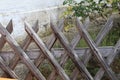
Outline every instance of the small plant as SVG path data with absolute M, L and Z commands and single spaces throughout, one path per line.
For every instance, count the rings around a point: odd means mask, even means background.
M 92 14 L 96 13 L 101 14 L 106 11 L 107 8 L 112 8 L 114 10 L 119 10 L 119 4 L 120 0 L 101 0 L 97 1 L 93 0 L 83 0 L 79 2 L 77 2 L 74 0 L 65 0 L 63 3 L 63 5 L 68 5 L 68 7 L 66 11 L 64 12 L 65 18 L 66 16 L 68 17 L 72 16 L 70 17 L 83 17 L 83 18 L 91 15 Z

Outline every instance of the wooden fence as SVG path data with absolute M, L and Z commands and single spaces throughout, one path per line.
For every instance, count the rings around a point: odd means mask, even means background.
M 112 70 L 110 66 L 110 65 L 114 60 L 117 54 L 120 53 L 120 41 L 119 39 L 115 46 L 108 46 L 100 47 L 100 44 L 112 27 L 113 20 L 112 17 L 110 17 L 107 22 L 102 29 L 101 29 L 96 38 L 94 42 L 86 29 L 88 28 L 90 23 L 89 19 L 86 19 L 84 24 L 83 25 L 77 17 L 76 22 L 76 27 L 78 31 L 78 32 L 74 37 L 72 41 L 70 43 L 63 33 L 63 24 L 64 20 L 62 20 L 60 21 L 58 26 L 55 26 L 55 24 L 53 24 L 52 19 L 50 25 L 53 33 L 47 41 L 46 43 L 43 42 L 41 38 L 37 35 L 38 29 L 39 31 L 38 20 L 36 23 L 32 28 L 26 21 L 25 24 L 25 29 L 28 34 L 25 39 L 22 45 L 19 45 L 15 39 L 10 35 L 12 33 L 13 29 L 12 20 L 11 20 L 6 28 L 5 29 L 1 23 L 0 26 L 0 35 L 1 33 L 0 42 L 0 51 L 1 49 L 0 58 L 0 67 L 4 72 L 4 74 L 0 77 L 9 77 L 13 78 L 20 79 L 19 77 L 14 71 L 15 68 L 20 61 L 22 61 L 22 63 L 26 65 L 29 70 L 29 71 L 24 80 L 50 80 L 77 80 L 78 75 L 81 75 L 81 79 L 79 80 L 101 80 L 102 78 L 105 74 L 103 73 L 106 73 L 110 80 L 119 80 L 115 73 Z M 95 76 L 92 76 L 86 66 L 91 58 L 96 58 L 99 64 L 99 69 Z M 50 61 L 49 62 L 49 66 L 53 67 L 52 68 L 52 70 L 49 76 L 47 77 L 44 76 L 42 72 L 38 68 L 44 60 Z M 72 75 L 67 74 L 65 70 L 64 69 L 64 65 L 67 63 L 65 62 L 69 59 L 71 59 L 75 66 L 75 68 L 71 74 Z M 85 39 L 84 40 L 88 46 L 87 48 L 76 48 L 76 46 L 81 39 Z M 2 51 L 3 46 L 4 48 L 5 43 L 8 43 L 13 50 L 14 51 Z M 32 42 L 35 42 L 39 49 L 27 50 L 27 49 Z M 54 48 L 53 46 L 57 40 L 58 40 L 63 47 L 64 48 Z M 56 58 L 57 53 L 62 55 L 59 61 Z M 8 60 L 10 61 L 9 64 L 7 62 Z M 57 79 L 59 75 L 60 79 Z

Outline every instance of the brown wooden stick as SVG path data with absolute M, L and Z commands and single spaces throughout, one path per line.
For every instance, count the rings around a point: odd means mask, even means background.
M 79 58 L 78 55 L 77 56 L 74 50 L 74 49 L 71 48 L 68 41 L 60 30 L 56 27 L 53 26 L 51 27 L 54 33 L 60 42 L 63 46 L 67 52 L 67 53 L 74 63 L 80 72 L 82 72 L 82 75 L 88 80 L 93 80 L 92 76 L 90 74 L 83 63 Z
M 7 75 L 11 76 L 13 78 L 18 78 L 18 77 L 12 69 L 10 69 L 6 62 L 5 62 L 1 56 L 0 57 L 0 65 L 1 63 L 0 67 L 1 67 L 3 71 L 6 71 L 4 72 L 8 74 Z M 12 21 L 11 19 L 6 28 L 11 34 L 13 30 L 13 26 Z M 2 35 L 0 39 L 0 50 L 3 48 L 6 42 L 3 35 Z M 3 25 L 1 24 L 0 24 L 1 26 Z
M 13 26 L 12 21 L 11 19 L 6 28 L 10 34 L 11 34 L 13 30 Z M 0 50 L 3 48 L 5 43 L 6 43 L 5 38 L 4 40 L 3 36 L 1 36 L 0 41 Z
M 77 33 L 76 35 L 71 42 L 71 44 L 70 44 L 73 49 L 74 49 L 77 44 L 81 38 L 81 36 Z M 69 58 L 67 54 L 64 54 L 67 52 L 65 51 L 64 51 L 62 59 L 61 57 L 60 65 L 63 67 L 68 58 Z M 54 80 L 57 78 L 57 73 L 56 75 L 54 71 L 49 75 L 48 80 Z M 86 19 L 84 23 L 86 29 L 87 29 L 90 21 L 89 22 L 89 17 L 87 18 Z M 76 74 L 77 75 L 76 73 L 80 73 L 79 72 L 77 68 L 75 75 Z M 51 25 L 51 27 L 53 26 L 55 25 Z M 52 20 L 51 19 L 51 21 L 52 21 Z M 53 24 L 53 23 L 52 22 L 52 24 Z M 54 76 L 54 79 L 53 78 Z M 55 77 L 56 77 L 56 78 L 55 79 Z M 72 78 L 71 77 L 71 79 L 72 79 Z
M 53 33 L 50 37 L 50 38 L 46 43 L 47 46 L 50 51 L 56 41 L 57 39 L 54 35 Z M 59 26 L 58 24 L 59 29 L 61 29 L 62 31 L 63 27 L 63 24 L 64 20 L 62 18 L 59 22 Z M 38 67 L 40 65 L 39 60 L 35 60 L 34 63 L 39 63 L 39 65 L 35 65 Z M 26 79 L 27 80 L 30 80 L 28 79 L 27 78 L 26 76 Z M 27 26 L 27 25 L 26 24 L 26 26 Z M 28 77 L 29 78 L 29 75 Z M 49 79 L 50 79 L 50 78 L 49 77 Z
M 110 30 L 112 27 L 113 20 L 112 15 L 108 20 L 104 26 L 100 31 L 97 36 L 95 40 L 96 46 L 98 46 L 107 34 Z M 85 65 L 87 64 L 90 59 L 92 55 L 90 54 L 91 52 L 89 48 L 87 51 L 86 49 L 86 52 L 84 54 L 83 58 L 82 58 Z M 76 80 L 77 77 L 75 76 L 74 75 L 75 74 L 77 70 L 77 69 L 72 73 L 73 75 L 73 77 L 72 79 Z M 85 25 L 80 25 L 83 26 Z M 78 74 L 76 74 L 76 75 L 77 75 Z M 75 77 L 76 77 L 76 78 L 75 79 Z
M 103 57 L 101 56 L 100 52 L 97 48 L 96 45 L 89 35 L 87 31 L 83 28 L 84 27 L 79 25 L 81 24 L 79 20 L 78 18 L 77 21 L 78 26 L 77 27 L 79 31 L 80 35 L 82 35 L 82 36 L 90 48 L 93 53 L 93 56 L 94 54 L 99 61 L 101 65 L 104 69 L 110 78 L 112 80 L 118 80 L 113 72 L 109 66 L 105 61 Z
M 9 66 L 10 66 L 11 69 L 14 69 L 18 63 L 19 61 L 19 57 L 16 53 L 10 62 Z M 26 50 L 32 40 L 29 36 L 27 36 L 24 41 L 22 46 L 20 46 L 24 49 L 22 50 Z M 38 29 L 38 21 L 36 21 L 35 26 L 34 24 L 33 28 L 37 33 Z M 8 76 L 4 74 L 1 76 L 6 77 Z M 14 62 L 14 63 L 13 64 L 13 62 Z
M 0 28 L 0 32 L 4 37 L 4 39 L 8 42 L 11 47 L 16 53 L 19 57 L 20 57 L 21 61 L 22 59 L 25 64 L 31 71 L 36 77 L 38 80 L 46 80 L 42 74 L 31 61 L 27 55 L 23 50 L 22 48 L 21 50 L 21 48 L 18 43 L 17 43 L 6 29 L 2 26 Z
M 52 54 L 48 49 L 43 42 L 39 37 L 33 30 L 31 27 L 27 26 L 25 26 L 25 29 L 29 35 L 33 38 L 35 42 L 38 46 L 42 52 L 47 58 L 51 63 L 56 70 L 58 74 L 62 77 L 62 79 L 66 80 L 70 80 L 68 76 L 66 74 L 62 68 L 58 63 Z
M 119 52 L 118 49 L 120 50 L 119 46 L 120 48 L 120 39 L 116 44 L 113 51 L 111 52 L 112 54 L 107 57 L 107 62 L 109 66 L 113 61 L 116 56 Z M 103 68 L 100 68 L 98 72 L 96 74 L 94 78 L 96 80 L 101 80 L 102 76 L 103 76 L 105 71 L 104 72 Z

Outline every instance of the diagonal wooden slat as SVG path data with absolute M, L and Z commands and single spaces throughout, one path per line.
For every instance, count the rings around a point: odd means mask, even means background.
M 25 51 L 27 49 L 33 39 L 29 36 L 27 36 L 23 43 L 23 45 L 21 46 Z M 32 27 L 35 32 L 38 32 L 39 29 L 38 20 L 37 21 L 33 27 Z M 32 73 L 29 71 L 25 79 L 25 80 L 32 80 Z M 41 59 L 41 60 L 38 61 L 40 62 L 42 62 L 40 61 L 44 59 L 43 55 L 39 55 Z M 38 59 L 39 59 L 39 58 L 38 57 Z M 35 62 L 35 64 L 36 64 L 36 63 Z M 29 79 L 27 79 L 27 78 L 28 78 Z
M 3 57 L 0 57 L 0 66 L 1 68 L 6 74 L 15 79 L 18 79 L 18 77 L 12 69 L 10 69 L 6 62 L 1 58 Z
M 96 46 L 98 46 L 101 42 L 103 39 L 107 34 L 112 27 L 113 20 L 112 15 L 108 20 L 104 27 L 102 28 L 98 34 L 96 39 L 95 40 Z M 89 48 L 87 51 L 86 49 L 85 55 L 83 57 L 83 61 L 86 65 L 87 64 L 91 57 L 91 54 L 88 53 L 90 53 Z M 77 70 L 78 69 L 74 70 L 72 74 L 73 74 L 72 77 L 73 80 L 76 80 L 78 74 L 77 73 L 76 74 Z M 83 26 L 82 24 L 81 26 Z
M 13 28 L 12 20 L 10 20 L 6 28 L 10 34 L 11 32 L 12 34 Z M 4 46 L 4 45 L 6 42 L 3 37 L 4 36 L 1 36 L 0 41 L 0 51 Z
M 12 69 L 10 69 L 6 62 L 5 62 L 1 56 L 0 57 L 0 65 L 1 63 L 0 67 L 1 67 L 4 72 L 5 70 L 5 74 L 6 72 L 8 76 L 9 73 L 9 77 L 10 76 L 14 78 L 18 78 L 18 77 L 14 72 Z M 11 19 L 6 28 L 11 34 L 13 30 L 13 28 L 12 21 Z M 0 39 L 0 51 L 4 46 L 4 45 L 6 42 L 3 36 L 3 34 Z M 0 24 L 1 27 L 3 25 L 1 24 Z
M 38 70 L 31 60 L 29 58 L 25 52 L 24 52 L 22 48 L 21 50 L 21 48 L 18 43 L 17 43 L 6 29 L 2 26 L 0 26 L 0 32 L 4 37 L 4 38 L 9 44 L 16 53 L 24 63 L 31 71 L 38 80 L 42 80 L 40 79 L 45 80 L 46 80 L 39 70 Z
M 77 23 L 78 30 L 80 26 L 81 30 L 78 34 L 76 34 L 76 35 L 71 42 L 70 44 L 67 39 L 62 32 L 63 28 L 63 22 L 56 28 L 53 24 L 52 22 L 51 26 L 52 24 L 51 28 L 55 27 L 55 31 L 53 29 L 53 33 L 50 38 L 47 42 L 46 45 L 41 41 L 39 41 L 39 37 L 35 35 L 38 35 L 36 34 L 39 29 L 34 27 L 33 30 L 31 27 L 30 30 L 31 34 L 28 35 L 21 46 L 21 48 L 10 35 L 11 31 L 12 33 L 13 28 L 9 28 L 11 27 L 9 25 L 6 29 L 0 27 L 0 34 L 2 34 L 0 38 L 0 49 L 2 49 L 7 41 L 12 47 L 14 51 L 1 51 L 0 58 L 0 66 L 2 69 L 6 74 L 2 75 L 5 77 L 10 77 L 17 78 L 19 79 L 17 75 L 15 74 L 13 70 L 20 61 L 26 65 L 27 65 L 28 69 L 30 70 L 28 74 L 25 79 L 26 80 L 31 80 L 35 78 L 35 80 L 46 80 L 45 78 L 39 70 L 36 70 L 38 66 L 43 62 L 43 60 L 47 59 L 52 64 L 50 64 L 53 68 L 52 72 L 47 79 L 48 80 L 56 80 L 59 74 L 63 80 L 77 80 L 78 73 L 82 71 L 78 68 L 78 67 L 74 61 L 72 62 L 75 63 L 75 67 L 76 67 L 70 76 L 70 78 L 67 76 L 62 67 L 64 67 L 64 65 L 68 59 L 69 58 L 71 58 L 72 57 L 68 55 L 69 53 L 69 49 L 74 52 L 75 58 L 77 54 L 77 58 L 82 56 L 83 57 L 82 60 L 77 60 L 80 61 L 84 65 L 83 69 L 87 67 L 85 65 L 87 64 L 91 57 L 91 55 L 92 51 L 95 56 L 96 52 L 98 54 L 94 57 L 97 57 L 98 61 L 101 61 L 102 58 L 103 62 L 100 66 L 101 67 L 97 73 L 96 73 L 95 77 L 90 79 L 87 77 L 85 76 L 89 76 L 88 74 L 84 75 L 86 74 L 82 73 L 84 77 L 88 80 L 101 80 L 102 76 L 103 77 L 105 70 L 108 74 L 109 78 L 112 80 L 120 80 L 113 74 L 115 73 L 109 73 L 113 71 L 109 69 L 112 69 L 108 66 L 114 61 L 115 56 L 120 53 L 120 39 L 114 47 L 113 46 L 109 47 L 98 47 L 101 42 L 103 39 L 105 37 L 112 27 L 112 22 L 113 24 L 112 18 L 110 18 L 105 25 L 100 31 L 97 36 L 95 40 L 95 42 L 91 39 L 87 31 L 82 27 L 87 27 L 81 23 L 78 24 L 79 20 Z M 89 47 L 87 48 L 75 48 L 75 47 L 78 42 L 82 37 L 84 38 Z M 26 50 L 29 45 L 32 41 L 34 41 L 40 49 L 38 49 Z M 53 48 L 53 46 L 55 43 L 57 39 L 58 39 L 63 46 L 63 48 Z M 56 61 L 55 57 L 62 57 L 59 64 L 57 63 L 59 65 L 56 65 L 57 59 Z M 46 52 L 47 54 L 51 53 L 52 55 L 51 59 L 50 60 L 50 55 L 46 56 L 45 53 Z M 26 58 L 23 53 L 28 54 L 27 55 L 27 60 L 25 60 Z M 10 62 L 10 65 L 9 65 L 5 62 Z M 26 27 L 27 25 L 28 29 L 30 26 L 25 24 Z M 67 42 L 67 48 L 63 45 L 66 45 Z M 34 70 L 38 71 L 38 73 L 37 74 Z M 12 26 L 12 23 L 10 23 L 8 24 Z M 111 71 L 108 71 L 108 73 L 106 68 Z M 80 32 L 82 34 L 84 35 L 80 35 Z M 105 59 L 105 61 L 103 57 L 107 58 Z M 38 24 L 35 25 L 38 27 Z M 33 69 L 33 67 L 36 68 L 36 69 Z M 42 44 L 44 45 L 40 45 L 40 43 Z M 59 31 L 58 32 L 54 33 L 57 31 Z M 6 33 L 7 31 L 7 34 L 3 34 Z M 31 65 L 30 63 L 32 63 L 33 64 Z M 53 56 L 54 59 L 52 59 Z M 26 61 L 29 61 L 29 64 L 28 62 Z M 119 77 L 118 74 L 117 77 Z M 85 30 L 85 35 L 84 33 Z M 57 37 L 56 34 L 56 33 L 57 33 Z M 20 57 L 22 56 L 23 58 Z M 92 77 L 91 74 L 90 76 Z M 12 22 L 11 20 L 10 22 Z M 87 25 L 89 25 L 88 23 Z M 32 33 L 31 31 L 32 29 Z M 32 60 L 33 62 L 31 62 Z M 107 68 L 106 66 L 107 64 Z M 62 68 L 62 72 L 61 70 Z M 29 32 L 29 29 L 28 30 Z M 18 48 L 20 49 L 17 49 Z M 23 49 L 23 52 L 22 51 Z M 34 62 L 34 65 L 33 63 Z M 30 67 L 29 66 L 30 64 Z M 79 67 L 80 69 L 80 66 Z M 31 67 L 32 66 L 32 68 Z
M 110 30 L 112 27 L 113 20 L 112 17 L 110 17 L 105 25 L 100 31 L 97 36 L 95 40 L 96 46 L 98 46 L 107 34 Z M 90 59 L 92 55 L 89 53 L 91 53 L 89 49 L 87 50 L 86 50 L 82 59 L 83 59 L 84 64 L 87 64 Z M 76 80 L 78 74 L 75 72 L 77 72 L 77 68 L 76 70 L 74 70 L 72 74 L 73 74 L 72 77 L 73 80 Z M 81 24 L 81 26 L 85 26 L 83 25 Z M 77 74 L 75 74 L 75 73 L 76 73 Z
M 14 69 L 16 66 L 19 60 L 20 60 L 18 55 L 16 54 L 15 54 L 9 65 L 11 69 Z M 26 50 L 32 40 L 28 35 L 23 42 L 23 45 L 21 47 L 24 49 L 22 50 Z M 38 21 L 36 21 L 35 26 L 34 24 L 33 28 L 37 33 L 38 29 Z M 3 77 L 7 77 L 7 75 L 5 74 L 3 74 Z M 14 62 L 14 63 L 13 64 L 13 62 Z
M 108 33 L 111 29 L 113 24 L 113 20 L 112 15 L 108 20 L 103 28 L 101 29 L 96 38 L 95 41 L 96 46 L 100 46 L 99 45 Z M 85 58 L 83 57 L 85 65 L 86 64 L 87 64 L 90 59 L 91 55 L 90 53 L 89 55 L 90 51 L 88 49 L 85 54 Z M 82 25 L 82 23 L 79 25 L 84 27 L 84 25 Z
M 118 50 L 120 50 L 120 39 L 116 44 L 114 48 L 114 51 L 110 53 L 113 53 L 107 57 L 107 60 L 109 66 L 113 61 L 117 54 L 119 53 Z M 100 68 L 98 72 L 96 74 L 94 78 L 96 80 L 101 80 L 101 78 L 102 78 L 105 71 L 104 72 L 103 68 Z
M 73 49 L 74 49 L 77 44 L 81 38 L 81 36 L 77 33 L 76 35 L 71 42 L 71 44 L 70 44 Z M 68 57 L 66 53 L 65 55 L 66 51 L 65 50 L 62 58 L 61 57 L 60 65 L 63 67 L 65 63 L 69 56 Z M 56 79 L 55 76 L 57 77 L 57 74 L 55 74 L 55 71 L 53 71 L 48 78 L 49 80 L 55 80 Z M 85 24 L 84 22 L 85 25 L 86 30 L 87 29 L 90 21 L 89 22 L 89 17 L 85 19 Z M 78 69 L 76 67 L 76 73 L 79 73 Z M 51 25 L 52 26 L 55 26 L 53 25 L 52 24 L 51 22 Z M 51 19 L 51 21 L 52 21 L 52 20 Z M 53 78 L 54 78 L 55 79 L 53 79 Z
M 52 47 L 56 41 L 58 39 L 54 36 L 54 34 L 51 35 L 50 38 L 47 42 L 46 44 L 49 50 L 51 50 Z M 62 30 L 63 29 L 63 22 L 65 21 L 62 19 L 59 21 L 59 25 L 58 25 L 59 29 L 61 29 Z M 34 61 L 34 63 L 37 63 L 38 65 L 36 65 L 38 67 L 40 65 L 39 61 L 41 61 L 39 60 L 40 58 Z M 26 77 L 26 80 L 30 80 L 30 76 L 28 76 Z M 27 25 L 24 25 L 27 26 Z M 39 64 L 38 63 L 39 63 Z M 29 75 L 29 74 L 28 74 Z M 50 78 L 49 79 L 50 79 Z
M 88 71 L 83 63 L 79 58 L 77 54 L 75 52 L 71 47 L 68 41 L 60 30 L 56 27 L 53 26 L 51 27 L 54 33 L 60 42 L 63 46 L 67 52 L 67 53 L 72 60 L 75 64 L 79 71 L 83 73 L 81 74 L 88 80 L 93 80 L 93 78 Z
M 56 69 L 58 74 L 62 77 L 62 79 L 66 80 L 70 80 L 68 76 L 66 74 L 62 68 L 55 59 L 53 55 L 52 54 L 45 45 L 39 37 L 33 30 L 31 27 L 25 26 L 25 29 L 29 35 L 33 38 L 35 42 L 38 46 L 42 52 L 47 58 L 51 63 L 55 69 Z
M 35 66 L 39 66 L 43 60 L 44 61 L 45 58 L 43 54 L 40 55 L 37 59 L 34 60 L 37 60 L 37 62 L 34 62 Z M 25 80 L 33 80 L 33 77 L 34 75 L 32 75 L 32 73 L 29 71 L 26 77 Z M 40 53 L 40 52 L 39 52 Z M 38 61 L 39 61 L 39 62 Z
M 80 35 L 82 35 L 82 36 L 90 48 L 93 53 L 93 56 L 94 54 L 99 61 L 101 65 L 104 69 L 108 75 L 111 80 L 118 80 L 113 72 L 109 66 L 105 61 L 103 57 L 101 56 L 100 52 L 97 48 L 96 45 L 89 35 L 87 31 L 83 28 L 83 26 L 78 25 L 81 24 L 78 18 L 77 17 L 77 22 L 78 26 L 77 27 L 79 31 Z
M 56 41 L 57 39 L 55 35 L 53 34 L 51 35 L 49 40 L 47 40 L 46 44 L 48 47 L 48 49 L 51 49 Z M 61 30 L 63 30 L 64 24 L 64 19 L 61 19 L 58 24 L 58 28 Z

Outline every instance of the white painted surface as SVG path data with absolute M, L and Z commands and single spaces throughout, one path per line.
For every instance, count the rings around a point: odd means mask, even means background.
M 6 27 L 7 24 L 12 18 L 13 22 L 14 30 L 12 34 L 12 36 L 17 37 L 18 37 L 24 34 L 25 33 L 24 26 L 24 21 L 28 21 L 29 23 L 33 23 L 37 20 L 39 20 L 39 25 L 43 25 L 39 27 L 43 27 L 44 24 L 49 24 L 50 18 L 51 13 L 53 15 L 55 16 L 53 17 L 57 17 L 59 11 L 57 9 L 53 10 L 53 9 L 50 10 L 50 8 L 57 7 L 61 5 L 62 5 L 62 4 L 64 0 L 0 0 L 0 22 Z
M 52 16 L 52 18 L 56 21 L 57 21 L 63 9 L 64 8 L 50 8 L 52 9 L 39 10 L 35 10 L 28 12 L 30 11 L 26 12 L 16 12 L 4 13 L 6 14 L 2 13 L 0 15 L 0 23 L 2 23 L 4 27 L 6 27 L 9 21 L 12 19 L 13 23 L 14 30 L 12 34 L 12 36 L 16 38 L 19 37 L 23 37 L 23 36 L 25 33 L 24 25 L 24 21 L 26 21 L 31 24 L 31 26 L 36 22 L 34 21 L 39 20 L 39 26 L 41 31 L 44 31 L 45 30 L 44 25 L 48 24 L 49 26 L 50 22 L 50 16 Z
M 62 5 L 62 4 L 64 0 L 0 0 L 0 12 L 16 12 L 25 11 L 29 11 L 39 9 L 45 9 L 45 8 L 57 6 Z

